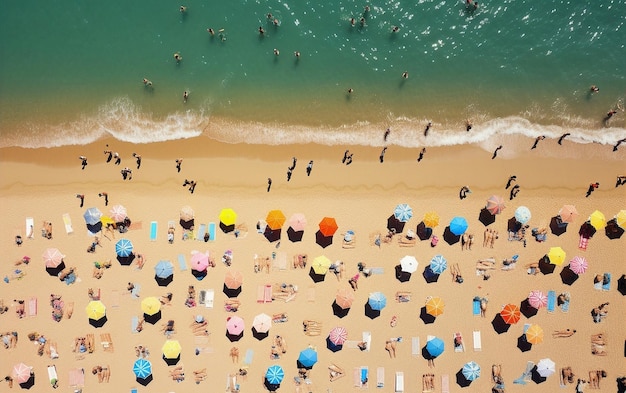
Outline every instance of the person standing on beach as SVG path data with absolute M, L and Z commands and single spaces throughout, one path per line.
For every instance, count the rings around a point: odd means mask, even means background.
M 592 183 L 590 184 L 586 194 L 586 197 L 589 197 L 594 190 L 599 187 L 599 183 L 597 181 L 596 183 Z
M 557 143 L 560 145 L 562 145 L 562 141 L 568 136 L 572 134 L 570 133 L 566 133 L 562 135 L 559 138 Z
M 116 165 L 120 165 L 121 163 L 121 158 L 117 152 L 116 151 L 113 155 L 113 156 L 115 159 L 115 160 L 114 164 Z
M 313 164 L 313 160 L 311 160 L 308 164 L 306 170 L 307 176 L 310 176 L 312 170 Z
M 105 199 L 105 206 L 108 206 L 108 193 L 106 192 L 102 192 L 97 195 L 100 197 L 104 197 Z
M 382 150 L 380 155 L 379 157 L 380 163 L 383 163 L 384 159 L 384 156 L 386 152 L 387 148 L 386 145 Z
M 290 166 L 287 171 L 287 181 L 289 182 L 291 178 L 292 174 L 292 170 Z
M 620 185 L 626 184 L 626 176 L 617 176 L 617 179 L 615 187 L 622 186 Z
M 181 158 L 175 160 L 177 172 L 180 173 L 181 169 L 181 167 L 183 159 Z
M 292 164 L 290 168 L 293 171 L 295 169 L 297 161 L 297 158 L 296 157 L 292 157 Z
M 504 147 L 501 145 L 499 145 L 494 151 L 493 155 L 492 156 L 492 160 L 496 158 L 498 151 Z
M 113 154 L 114 153 L 110 150 L 104 150 L 104 154 L 107 155 L 108 155 L 107 158 L 106 162 L 108 163 L 112 160 Z M 108 145 L 107 146 L 108 148 Z
M 352 156 L 353 158 L 353 153 L 352 153 L 348 155 L 347 156 L 345 163 L 346 165 L 350 165 L 352 163 L 353 159 Z
M 84 170 L 87 164 L 87 158 L 84 156 L 79 156 L 79 158 L 81 161 L 82 168 L 80 169 Z
M 85 195 L 83 194 L 76 194 L 76 198 L 79 198 L 80 200 L 80 208 L 82 208 L 84 204 L 84 199 Z
M 422 160 L 426 151 L 426 150 L 425 146 L 420 152 L 418 157 L 417 160 L 419 163 Z
M 467 186 L 463 186 L 460 191 L 459 194 L 460 199 L 462 200 L 466 198 L 467 197 L 467 193 L 471 193 L 471 191 Z
M 519 184 L 515 184 L 517 185 L 513 186 L 510 192 L 510 200 L 513 200 L 517 195 L 520 189 L 520 188 Z
M 195 186 L 197 185 L 196 181 L 192 180 L 190 183 L 189 190 L 191 194 L 193 194 L 195 190 Z
M 268 177 L 267 182 L 267 192 L 270 192 L 270 190 L 272 183 L 272 179 Z
M 348 159 L 349 151 L 350 150 L 345 150 L 344 155 L 342 161 L 343 164 L 345 164 L 347 159 Z
M 517 177 L 515 175 L 511 175 L 513 176 L 510 176 L 507 182 L 505 189 L 507 189 L 511 186 L 512 182 L 516 181 Z
M 535 140 L 534 144 L 532 145 L 531 150 L 535 149 L 537 146 L 539 142 L 540 141 L 545 139 L 545 136 L 541 135 L 543 136 L 538 136 Z
M 141 160 L 142 160 L 141 156 L 135 153 L 133 153 L 132 156 L 135 157 L 137 165 L 137 169 L 139 169 L 141 165 Z

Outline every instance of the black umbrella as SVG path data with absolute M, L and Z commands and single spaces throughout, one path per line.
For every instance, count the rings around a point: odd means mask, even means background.
M 480 212 L 478 220 L 485 226 L 487 226 L 495 222 L 496 218 L 491 212 L 485 208 L 482 208 Z
M 313 282 L 317 283 L 325 280 L 325 274 L 317 274 L 313 268 L 312 266 L 310 269 L 309 275 L 313 281 Z
M 131 252 L 132 253 L 125 257 L 121 256 L 117 256 L 117 259 L 120 264 L 121 265 L 125 266 L 129 266 L 134 260 L 135 258 L 135 254 Z
M 390 230 L 394 229 L 396 233 L 402 233 L 405 225 L 405 222 L 403 222 L 399 220 L 393 214 L 388 218 L 387 223 L 387 229 Z
M 229 233 L 235 230 L 235 224 L 227 225 L 223 223 L 222 224 L 221 220 L 219 225 L 223 232 L 225 233 Z
M 436 319 L 437 318 L 427 312 L 426 307 L 427 306 L 423 306 L 420 310 L 420 319 L 426 324 L 431 324 L 435 322 Z
M 137 376 L 136 381 L 143 386 L 147 386 L 153 379 L 153 375 L 151 374 L 144 378 L 140 378 L 138 377 Z
M 370 319 L 374 319 L 380 316 L 381 315 L 381 311 L 379 310 L 374 310 L 369 303 L 368 301 L 365 305 L 365 315 L 369 317 Z
M 547 379 L 547 377 L 544 377 L 539 374 L 537 370 L 537 366 L 535 365 L 531 371 L 531 379 L 537 384 L 539 384 L 545 382 Z
M 622 228 L 617 224 L 617 220 L 614 218 L 607 222 L 607 224 L 605 228 L 605 232 L 606 236 L 610 239 L 617 239 L 621 237 L 624 233 L 625 232 L 623 228 Z
M 626 296 L 626 274 L 622 274 L 622 276 L 618 279 L 617 284 L 617 290 L 624 296 Z
M 348 313 L 350 310 L 350 308 L 345 308 L 345 309 L 339 306 L 335 300 L 332 305 L 333 314 L 338 317 L 341 318 L 342 318 L 348 315 Z
M 162 286 L 165 287 L 169 285 L 173 280 L 173 274 L 163 278 L 156 275 L 154 276 L 156 283 L 157 281 L 158 286 Z
M 423 275 L 423 276 L 427 283 L 432 283 L 437 282 L 440 276 L 441 275 L 434 272 L 433 272 L 430 265 L 428 265 L 424 268 Z
M 163 359 L 168 366 L 172 366 L 177 364 L 180 360 L 181 359 L 180 354 L 175 358 L 166 358 L 164 354 L 162 357 Z
M 462 370 L 461 368 L 456 374 L 456 382 L 461 388 L 468 387 L 471 383 L 472 381 L 469 380 L 463 375 Z
M 295 231 L 291 226 L 287 230 L 287 234 L 290 241 L 294 242 L 298 242 L 302 240 L 304 234 L 304 230 L 299 231 Z
M 207 275 L 207 270 L 200 271 L 193 269 L 191 271 L 192 276 L 193 275 L 199 281 L 203 280 Z
M 99 328 L 103 326 L 107 322 L 107 318 L 105 314 L 102 318 L 95 320 L 97 319 L 89 319 L 89 324 L 96 328 Z
M 522 228 L 522 224 L 518 222 L 516 218 L 514 217 L 513 217 L 509 219 L 507 223 L 507 230 L 510 232 L 517 232 Z
M 402 269 L 401 265 L 396 265 L 395 268 L 395 277 L 401 282 L 405 282 L 409 281 L 411 277 L 411 273 L 406 272 L 402 271 Z
M 333 236 L 332 235 L 328 236 L 324 236 L 324 235 L 319 229 L 316 233 L 316 243 L 322 247 L 323 248 L 325 248 L 332 244 L 333 240 Z
M 61 273 L 66 267 L 64 262 L 63 261 L 56 267 L 46 267 L 46 270 L 50 276 L 57 277 L 58 277 L 59 273 Z
M 459 242 L 460 240 L 460 236 L 452 233 L 449 226 L 447 226 L 444 231 L 443 237 L 446 242 L 450 245 L 452 245 Z
M 539 269 L 544 275 L 551 274 L 553 273 L 556 267 L 556 265 L 552 264 L 549 259 L 547 255 L 544 255 L 539 261 L 538 263 Z
M 183 229 L 190 230 L 194 228 L 195 224 L 195 220 L 193 218 L 191 219 L 186 221 L 182 219 L 180 219 L 179 223 Z
M 532 344 L 527 341 L 525 334 L 520 335 L 517 340 L 517 344 L 518 350 L 519 348 L 521 352 L 526 352 L 531 350 L 532 346 Z
M 29 378 L 29 379 L 24 382 L 20 383 L 19 386 L 23 389 L 29 389 L 34 386 L 35 382 L 35 375 L 32 371 Z
M 273 230 L 268 226 L 267 226 L 264 231 L 264 235 L 270 243 L 281 240 L 281 228 L 280 228 Z
M 230 298 L 234 298 L 238 296 L 242 291 L 242 286 L 232 289 L 227 287 L 225 283 L 223 286 L 223 292 L 226 296 Z
M 251 330 L 252 330 L 252 335 L 258 340 L 262 340 L 268 337 L 269 335 L 269 331 L 265 332 L 258 332 L 256 328 L 256 327 L 253 326 Z
M 560 274 L 562 282 L 567 285 L 572 285 L 579 277 L 579 275 L 574 272 L 570 269 L 569 264 L 562 269 L 562 270 Z
M 433 231 L 432 228 L 426 226 L 424 222 L 422 221 L 417 225 L 416 232 L 419 239 L 423 241 L 426 240 L 430 239 L 431 236 Z
M 491 323 L 496 333 L 500 334 L 504 333 L 508 331 L 511 325 L 505 322 L 500 313 L 497 313 Z
M 551 231 L 554 235 L 559 236 L 566 232 L 568 224 L 564 222 L 562 222 L 561 217 L 557 215 L 557 216 L 552 217 L 550 223 L 550 227 Z
M 159 309 L 159 311 L 152 315 L 149 315 L 145 313 L 143 315 L 144 321 L 153 325 L 157 323 L 162 317 L 161 311 Z
M 589 221 L 585 221 L 581 226 L 579 230 L 579 235 L 580 235 L 586 238 L 591 238 L 596 232 L 596 228 L 595 228 L 591 225 Z
M 520 310 L 521 314 L 525 316 L 526 318 L 530 318 L 536 315 L 538 311 L 539 310 L 531 305 L 530 304 L 528 298 L 527 298 L 520 303 Z

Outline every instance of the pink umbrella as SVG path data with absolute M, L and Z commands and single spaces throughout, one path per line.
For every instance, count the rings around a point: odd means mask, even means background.
M 19 384 L 27 382 L 30 378 L 31 374 L 31 367 L 28 366 L 23 363 L 19 363 L 19 364 L 14 365 L 12 372 L 14 380 Z
M 63 261 L 64 255 L 56 248 L 49 248 L 44 251 L 44 252 L 42 256 L 46 267 L 52 267 L 52 268 L 56 267 Z
M 343 327 L 335 327 L 330 331 L 329 336 L 329 341 L 333 343 L 335 345 L 343 345 L 347 339 L 347 330 Z
M 294 213 L 289 219 L 288 223 L 291 228 L 295 231 L 297 232 L 302 231 L 305 229 L 307 222 L 306 217 L 301 213 Z
M 493 195 L 487 200 L 486 209 L 493 215 L 500 214 L 505 207 L 505 203 L 503 198 L 497 195 Z
M 194 254 L 193 254 L 191 258 L 191 265 L 192 269 L 197 271 L 200 272 L 204 271 L 208 268 L 209 264 L 209 257 L 207 254 L 198 252 Z
M 123 222 L 127 217 L 127 210 L 124 206 L 117 204 L 119 205 L 114 205 L 110 210 L 111 214 L 111 218 L 117 223 L 118 222 Z
M 579 256 L 575 256 L 569 263 L 569 267 L 571 271 L 577 274 L 581 274 L 585 273 L 588 267 L 588 263 L 586 259 L 583 257 Z
M 528 301 L 531 306 L 537 309 L 548 306 L 547 305 L 547 297 L 545 293 L 541 291 L 537 290 L 532 290 L 534 291 L 531 291 L 528 297 Z
M 561 217 L 562 222 L 569 223 L 573 222 L 574 220 L 578 215 L 579 214 L 576 209 L 573 205 L 565 205 L 560 209 L 559 214 L 560 218 Z
M 245 326 L 244 321 L 241 317 L 235 316 L 227 318 L 226 327 L 227 333 L 233 336 L 237 336 L 243 333 Z

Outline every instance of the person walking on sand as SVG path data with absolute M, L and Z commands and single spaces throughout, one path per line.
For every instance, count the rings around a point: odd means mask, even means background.
M 418 157 L 417 160 L 419 163 L 422 160 L 426 151 L 426 150 L 425 146 L 420 152 Z
M 462 200 L 466 198 L 467 197 L 467 193 L 471 193 L 471 191 L 467 186 L 463 186 L 460 191 L 459 194 L 460 199 Z
M 80 200 L 80 207 L 82 208 L 84 204 L 84 199 L 85 195 L 83 194 L 76 194 L 76 198 L 79 198 Z
M 295 168 L 297 163 L 297 159 L 296 157 L 292 157 L 292 164 L 290 168 L 293 171 Z
M 512 182 L 516 181 L 517 178 L 516 175 L 511 175 L 513 176 L 510 176 L 507 182 L 505 189 L 507 189 L 511 186 Z
M 292 174 L 292 170 L 290 166 L 287 171 L 287 181 L 289 182 L 291 178 Z
M 503 148 L 502 144 L 501 146 L 500 144 L 494 151 L 492 156 L 492 160 L 496 158 L 497 155 L 499 150 Z
M 106 192 L 102 192 L 97 195 L 100 197 L 104 197 L 105 199 L 105 206 L 108 206 L 108 193 Z
M 599 183 L 597 181 L 596 183 L 592 183 L 590 184 L 586 194 L 587 199 L 595 189 L 599 187 Z
M 196 181 L 194 181 L 192 180 L 190 184 L 189 190 L 191 194 L 193 194 L 195 190 L 195 186 L 197 185 Z
M 267 192 L 270 192 L 271 187 L 272 183 L 272 179 L 268 177 L 267 180 Z
M 81 161 L 82 168 L 80 169 L 84 170 L 87 165 L 87 158 L 84 156 L 79 156 L 79 158 Z
M 104 150 L 104 154 L 107 155 L 107 159 L 106 162 L 108 163 L 112 160 L 113 154 L 114 153 L 110 150 Z M 107 146 L 108 148 L 108 145 Z
M 348 165 L 350 165 L 352 163 L 353 159 L 352 156 L 353 158 L 353 153 L 352 153 L 347 156 L 345 164 Z
M 115 160 L 114 164 L 116 165 L 120 165 L 121 163 L 121 158 L 120 156 L 116 151 L 113 155 L 113 156 L 115 159 Z
M 380 163 L 383 163 L 384 159 L 384 156 L 386 152 L 387 148 L 386 145 L 382 150 L 380 155 L 379 157 Z
M 307 177 L 308 176 L 310 176 L 312 170 L 313 164 L 314 161 L 312 160 L 310 161 L 309 162 L 306 168 Z
M 615 187 L 622 186 L 620 185 L 626 184 L 626 176 L 617 176 L 616 184 Z
M 179 158 L 175 160 L 177 172 L 180 173 L 181 169 L 182 161 L 184 160 L 181 158 Z
M 626 138 L 622 139 L 616 142 L 617 143 L 613 146 L 613 150 L 614 152 L 618 150 L 618 148 L 622 143 L 626 142 Z
M 510 195 L 510 200 L 513 200 L 517 195 L 520 190 L 520 188 L 519 184 L 517 184 L 511 188 Z
M 539 142 L 540 141 L 545 139 L 545 136 L 541 135 L 543 136 L 538 136 L 535 140 L 534 144 L 532 145 L 531 150 L 535 149 L 537 146 Z
M 348 159 L 349 151 L 350 150 L 345 150 L 344 155 L 342 159 L 342 163 L 345 164 L 347 159 Z
M 562 141 L 568 136 L 572 134 L 570 133 L 564 133 L 564 134 L 560 136 L 557 142 L 560 145 L 562 145 Z
M 139 169 L 141 165 L 141 161 L 142 159 L 140 155 L 136 153 L 133 153 L 132 155 L 136 160 L 137 165 L 137 169 Z

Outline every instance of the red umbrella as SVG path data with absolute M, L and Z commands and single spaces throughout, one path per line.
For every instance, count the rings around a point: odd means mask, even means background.
M 31 374 L 31 367 L 28 366 L 23 363 L 19 363 L 19 364 L 14 365 L 12 372 L 13 376 L 13 379 L 19 384 L 27 382 L 30 378 Z
M 329 336 L 329 341 L 333 343 L 335 345 L 343 345 L 347 339 L 347 331 L 345 328 L 341 327 L 335 327 L 330 331 Z
M 224 284 L 228 289 L 236 289 L 240 288 L 243 282 L 243 276 L 241 272 L 229 270 L 226 274 Z
M 537 290 L 532 290 L 534 291 L 531 291 L 528 297 L 529 304 L 533 307 L 537 309 L 547 306 L 547 297 L 545 293 L 541 291 Z
M 289 219 L 288 223 L 291 228 L 296 232 L 304 230 L 307 223 L 306 217 L 301 213 L 294 213 Z
M 588 267 L 588 263 L 586 259 L 585 258 L 580 256 L 576 256 L 570 261 L 569 266 L 570 270 L 575 273 L 577 274 L 581 274 L 585 273 Z
M 330 217 L 324 217 L 320 223 L 319 224 L 319 229 L 322 234 L 326 237 L 332 236 L 337 231 L 338 227 L 334 218 Z
M 515 324 L 520 320 L 521 316 L 520 310 L 518 306 L 513 304 L 508 304 L 501 310 L 500 314 L 503 320 L 508 324 Z
M 505 203 L 503 198 L 497 195 L 493 195 L 487 200 L 486 209 L 493 215 L 500 214 L 505 207 Z

